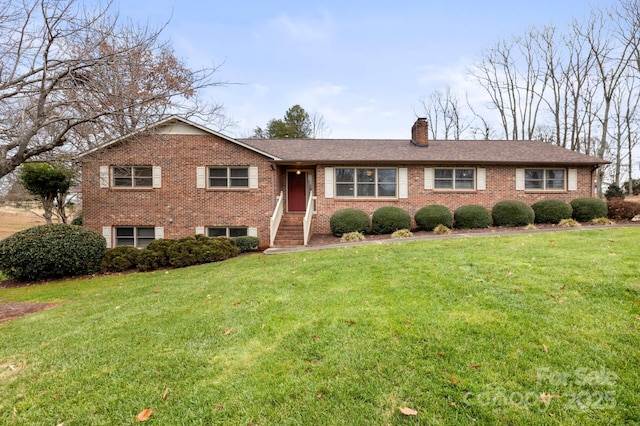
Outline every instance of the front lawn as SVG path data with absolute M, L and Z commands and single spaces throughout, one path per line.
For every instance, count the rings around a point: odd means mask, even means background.
M 0 302 L 19 301 L 58 303 L 59 307 L 0 324 L 0 423 L 10 425 L 98 425 L 131 424 L 143 409 L 154 410 L 145 424 L 165 425 L 218 424 L 231 425 L 540 424 L 549 425 L 629 424 L 640 420 L 640 332 L 640 263 L 638 259 L 639 228 L 441 240 L 362 246 L 272 256 L 254 255 L 202 266 L 167 271 L 103 277 L 0 290 Z

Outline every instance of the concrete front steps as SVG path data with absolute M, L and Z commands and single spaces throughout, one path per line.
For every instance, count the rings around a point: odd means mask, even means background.
M 304 242 L 303 224 L 304 212 L 296 213 L 287 212 L 283 215 L 274 243 L 274 247 L 280 247 L 303 246 Z

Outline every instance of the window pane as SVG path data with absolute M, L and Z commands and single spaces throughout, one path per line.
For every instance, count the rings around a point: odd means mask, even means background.
M 248 168 L 230 168 L 230 174 L 231 178 L 230 181 L 230 187 L 248 187 L 249 185 L 248 172 Z
M 226 180 L 227 174 L 227 169 L 225 168 L 209 168 L 209 176 L 213 178 L 225 178 Z
M 435 169 L 434 174 L 435 178 L 438 179 L 452 179 L 453 177 L 453 169 Z
M 378 169 L 378 182 L 381 183 L 396 183 L 396 169 Z
M 230 170 L 230 174 L 232 178 L 248 178 L 248 169 L 246 168 L 231 168 Z
M 135 246 L 134 231 L 134 227 L 118 227 L 115 229 L 116 233 L 115 246 Z
M 134 228 L 132 227 L 117 227 L 116 230 L 116 237 L 129 237 L 127 236 L 133 237 L 134 235 Z
M 139 227 L 141 228 L 137 228 L 137 236 L 140 238 L 154 238 L 155 236 L 155 231 L 153 227 Z
M 456 179 L 455 186 L 456 189 L 474 189 L 474 169 L 456 169 L 455 172 Z
M 525 172 L 525 189 L 544 189 L 543 182 L 544 171 L 541 169 L 526 169 Z
M 336 194 L 337 196 L 348 197 L 353 197 L 354 195 L 354 185 L 351 183 L 339 183 L 337 184 L 336 185 Z
M 434 169 L 434 189 L 453 189 L 453 169 Z
M 564 188 L 565 176 L 564 169 L 557 169 L 553 170 L 546 170 L 546 189 L 553 190 L 563 190 Z
M 114 179 L 113 183 L 115 187 L 132 187 L 132 182 L 131 167 L 113 167 L 113 179 Z
M 388 183 L 390 184 L 379 184 L 378 187 L 378 196 L 381 197 L 396 197 L 396 184 L 392 184 Z
M 371 182 L 371 183 L 375 182 L 375 169 L 357 169 L 357 179 L 358 183 L 360 183 Z
M 525 171 L 525 180 L 542 180 L 543 178 L 543 170 L 536 170 L 528 169 L 526 170 Z
M 134 187 L 152 187 L 152 167 L 134 167 L 133 170 L 135 178 L 134 181 Z
M 336 182 L 347 183 L 353 183 L 354 181 L 354 169 L 338 168 L 336 170 L 335 168 L 336 178 Z
M 226 236 L 226 228 L 222 227 L 211 227 L 207 228 L 207 233 L 208 237 L 215 237 Z
M 144 248 L 148 246 L 155 238 L 139 238 L 137 242 L 137 246 L 136 247 L 140 248 Z
M 121 238 L 117 237 L 116 240 L 116 246 L 133 246 L 135 245 L 135 241 L 133 237 L 129 238 Z
M 243 228 L 229 228 L 229 235 L 230 237 L 234 237 L 247 236 L 247 228 L 241 227 Z
M 359 183 L 357 186 L 357 197 L 375 197 L 375 183 Z

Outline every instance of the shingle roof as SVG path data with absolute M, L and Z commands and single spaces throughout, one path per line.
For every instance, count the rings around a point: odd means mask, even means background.
M 351 163 L 369 162 L 408 163 L 493 164 L 562 165 L 595 165 L 608 163 L 607 161 L 539 141 L 453 140 L 431 140 L 428 147 L 419 147 L 406 140 L 316 139 L 237 139 L 241 142 L 279 158 L 281 162 Z

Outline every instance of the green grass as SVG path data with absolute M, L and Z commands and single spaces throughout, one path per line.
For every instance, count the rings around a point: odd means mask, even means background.
M 155 410 L 146 424 L 167 425 L 215 424 L 234 425 L 534 424 L 545 425 L 629 424 L 640 420 L 640 354 L 638 350 L 640 319 L 640 268 L 637 245 L 640 229 L 634 228 L 370 245 L 273 256 L 244 256 L 220 263 L 176 270 L 69 281 L 0 291 L 0 301 L 58 302 L 59 307 L 0 325 L 0 423 L 10 425 L 98 425 L 133 424 L 136 414 L 149 407 Z M 418 416 L 405 416 L 398 410 L 405 406 L 416 410 Z

